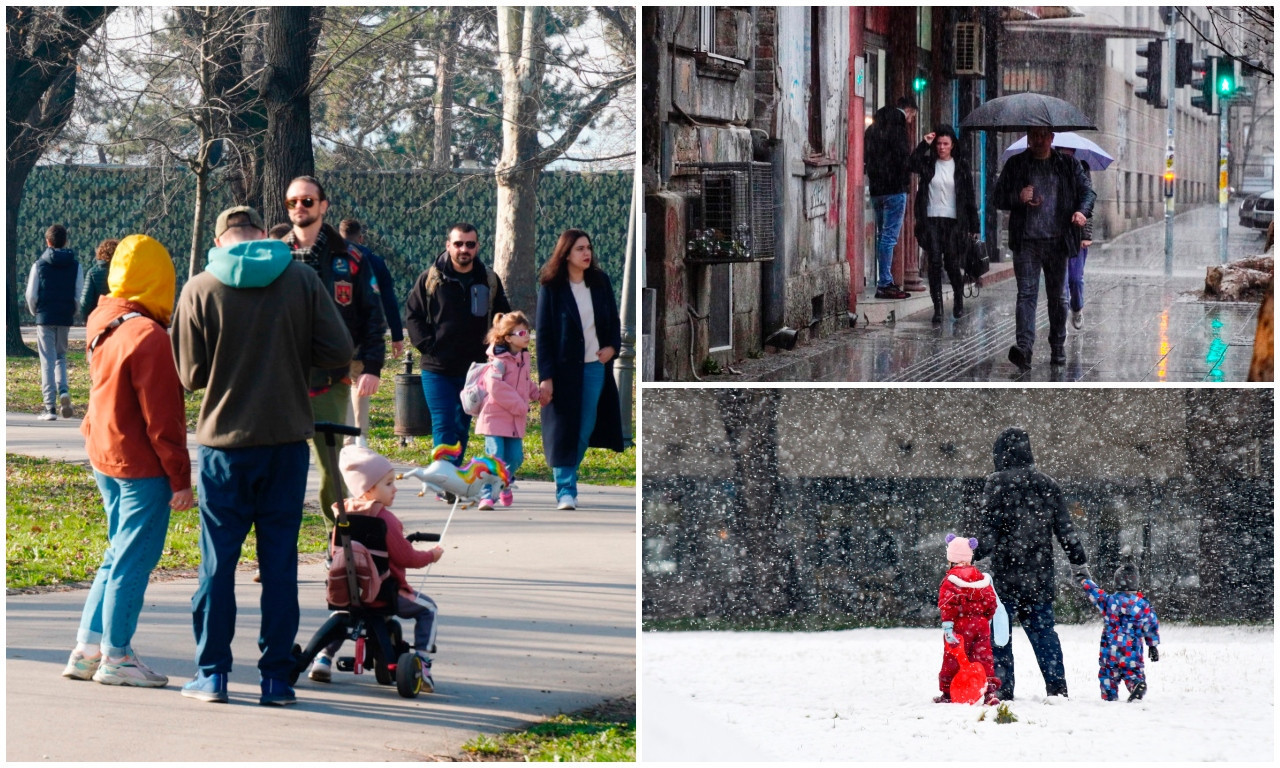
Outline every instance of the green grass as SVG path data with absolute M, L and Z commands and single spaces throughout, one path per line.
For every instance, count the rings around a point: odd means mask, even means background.
M 6 454 L 6 588 L 13 589 L 91 582 L 107 545 L 106 518 L 91 470 L 86 465 Z M 193 570 L 199 565 L 198 532 L 198 509 L 172 512 L 164 551 L 157 568 L 161 570 Z M 325 551 L 324 526 L 320 514 L 305 511 L 298 547 L 301 553 L 319 553 Z M 241 563 L 256 562 L 255 538 L 250 535 L 242 552 Z
M 462 749 L 467 759 L 479 761 L 576 762 L 635 762 L 635 696 L 609 702 L 599 707 L 568 715 L 558 715 L 522 731 L 492 737 L 481 735 L 464 744 Z
M 370 447 L 397 463 L 425 465 L 430 462 L 431 442 L 430 437 L 408 438 L 408 446 L 401 446 L 399 437 L 394 435 L 394 375 L 403 368 L 399 361 L 389 360 L 378 393 L 373 396 L 370 407 Z M 633 446 L 620 453 L 601 449 L 589 449 L 580 468 L 580 483 L 613 486 L 635 486 L 636 451 Z M 7 363 L 6 409 L 10 412 L 37 414 L 43 409 L 39 381 L 38 358 L 10 358 Z M 540 409 L 534 406 L 530 411 L 525 442 L 525 460 L 517 479 L 551 481 L 553 476 L 542 451 Z M 84 415 L 89 392 L 88 368 L 85 362 L 83 342 L 71 342 L 68 351 L 68 373 L 70 393 L 77 418 Z M 203 393 L 187 393 L 186 398 L 187 429 L 194 430 Z M 483 454 L 483 437 L 471 435 L 465 455 L 471 456 Z

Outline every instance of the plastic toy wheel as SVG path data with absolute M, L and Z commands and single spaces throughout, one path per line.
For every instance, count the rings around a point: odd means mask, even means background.
M 374 672 L 376 681 L 381 685 L 390 685 L 395 682 L 394 673 L 386 661 L 375 655 Z
M 405 698 L 416 698 L 423 688 L 422 663 L 421 659 L 416 653 L 408 652 L 399 656 L 396 668 L 396 684 L 398 693 Z

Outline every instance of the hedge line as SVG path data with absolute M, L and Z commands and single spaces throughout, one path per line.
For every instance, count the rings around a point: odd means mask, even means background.
M 61 223 L 68 227 L 70 244 L 86 268 L 92 264 L 95 245 L 105 238 L 143 232 L 159 240 L 173 255 L 180 285 L 185 282 L 194 208 L 194 176 L 165 173 L 154 167 L 38 166 L 30 175 L 18 221 L 18 281 L 20 294 L 32 263 L 44 249 L 43 233 L 50 224 Z M 402 306 L 415 278 L 442 251 L 447 226 L 458 221 L 470 221 L 479 228 L 482 261 L 491 265 L 496 215 L 496 184 L 492 175 L 415 172 L 335 171 L 321 174 L 331 204 L 326 220 L 335 225 L 344 217 L 357 217 L 369 231 L 367 242 L 386 260 L 396 283 L 396 294 Z M 548 257 L 561 230 L 576 226 L 591 233 L 601 266 L 606 270 L 620 299 L 633 174 L 629 172 L 545 172 L 539 184 L 536 251 L 539 265 Z M 214 176 L 207 214 L 207 247 L 212 247 L 212 226 L 218 212 L 232 204 L 229 189 Z M 23 322 L 33 322 L 21 301 Z

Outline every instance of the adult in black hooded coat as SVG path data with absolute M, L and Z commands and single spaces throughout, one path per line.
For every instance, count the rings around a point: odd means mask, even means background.
M 610 281 L 596 263 L 589 235 L 580 229 L 569 229 L 562 233 L 550 259 L 541 270 L 536 322 L 536 350 L 542 411 L 542 440 L 547 463 L 552 467 L 559 509 L 576 509 L 578 468 L 588 447 L 599 447 L 619 451 L 624 450 L 619 399 L 612 371 L 614 357 L 620 347 L 621 326 Z
M 993 447 L 995 471 L 986 480 L 975 561 L 991 555 L 994 585 L 1011 619 L 1017 618 L 1029 638 L 1046 685 L 1047 695 L 1067 695 L 1067 689 L 1060 642 L 1055 630 L 1052 603 L 1055 591 L 1052 540 L 1056 538 L 1079 573 L 1087 574 L 1085 550 L 1071 522 L 1060 487 L 1052 478 L 1036 469 L 1028 432 L 1013 426 L 1000 434 Z M 995 674 L 1002 682 L 999 699 L 1013 699 L 1014 667 L 1011 643 L 993 649 Z

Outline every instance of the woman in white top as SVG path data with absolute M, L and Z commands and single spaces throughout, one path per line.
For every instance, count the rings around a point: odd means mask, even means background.
M 548 465 L 552 467 L 559 510 L 577 509 L 578 469 L 588 446 L 624 450 L 618 393 L 612 374 L 613 359 L 620 346 L 621 327 L 611 282 L 596 263 L 590 237 L 583 230 L 569 229 L 562 233 L 550 259 L 541 270 L 536 322 L 536 350 L 542 411 L 542 441 Z
M 920 245 L 928 254 L 928 276 L 930 293 L 934 308 L 932 323 L 942 323 L 942 274 L 944 269 L 952 286 L 954 300 L 953 315 L 957 319 L 963 316 L 964 256 L 968 240 L 978 238 L 979 226 L 972 177 L 968 163 L 956 153 L 958 140 L 951 125 L 942 125 L 934 132 L 927 134 L 911 155 L 908 162 L 909 169 L 920 176 L 915 203 L 915 234 Z

